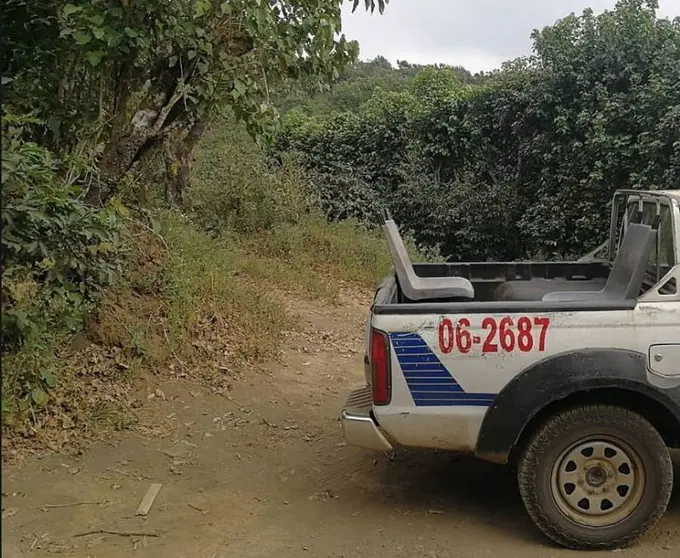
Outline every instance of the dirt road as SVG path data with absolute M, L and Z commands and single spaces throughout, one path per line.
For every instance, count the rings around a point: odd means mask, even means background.
M 12 558 L 60 555 L 79 557 L 249 558 L 262 557 L 452 557 L 555 558 L 575 554 L 555 547 L 537 532 L 523 511 L 511 470 L 447 454 L 397 450 L 390 456 L 345 446 L 337 418 L 346 390 L 363 384 L 361 327 L 367 300 L 347 299 L 338 307 L 327 308 L 300 301 L 294 305 L 307 331 L 288 335 L 282 361 L 235 384 L 230 398 L 211 394 L 185 380 L 146 386 L 139 428 L 93 447 L 77 459 L 49 455 L 3 470 L 2 556 Z M 617 553 L 626 556 L 680 557 L 680 490 L 676 490 L 668 514 L 660 526 L 642 545 Z M 134 515 L 138 505 L 151 483 L 162 483 L 162 488 L 147 517 Z M 676 471 L 680 476 L 680 460 L 676 459 Z

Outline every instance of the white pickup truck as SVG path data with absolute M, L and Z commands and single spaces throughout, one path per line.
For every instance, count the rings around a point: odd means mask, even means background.
M 377 450 L 390 450 L 396 445 L 466 452 L 495 463 L 516 465 L 521 496 L 530 517 L 545 534 L 564 547 L 600 549 L 628 546 L 653 527 L 664 514 L 672 492 L 673 472 L 670 449 L 680 445 L 680 191 L 619 191 L 614 195 L 610 238 L 599 249 L 574 262 L 438 263 L 411 264 L 394 221 L 385 211 L 382 224 L 394 266 L 375 294 L 367 326 L 366 387 L 351 393 L 342 411 L 343 432 L 348 443 Z

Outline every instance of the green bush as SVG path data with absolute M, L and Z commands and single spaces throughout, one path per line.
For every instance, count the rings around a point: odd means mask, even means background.
M 67 333 L 79 329 L 85 314 L 99 298 L 104 287 L 110 284 L 121 269 L 123 252 L 120 231 L 122 206 L 115 206 L 96 212 L 77 197 L 78 190 L 63 181 L 65 162 L 58 159 L 49 151 L 21 138 L 23 128 L 32 119 L 10 115 L 3 118 L 2 191 L 2 326 L 0 339 L 3 352 L 3 411 L 7 412 L 31 402 L 38 405 L 45 402 L 47 389 L 55 386 L 51 353 L 56 343 Z
M 299 221 L 309 208 L 306 180 L 292 160 L 288 160 L 278 169 L 269 168 L 263 158 L 261 149 L 247 134 L 243 126 L 235 124 L 230 118 L 214 126 L 205 137 L 197 153 L 191 187 L 188 197 L 187 209 L 203 227 L 215 235 L 229 231 L 245 234 L 268 229 L 280 223 Z
M 313 188 L 329 216 L 368 217 L 356 206 L 388 205 L 400 225 L 411 231 L 419 244 L 438 247 L 453 260 L 521 259 L 534 257 L 567 258 L 583 253 L 600 243 L 608 233 L 610 199 L 617 188 L 652 189 L 677 187 L 680 181 L 680 20 L 656 19 L 656 2 L 643 0 L 619 0 L 615 9 L 596 16 L 590 10 L 571 16 L 533 34 L 535 55 L 510 62 L 478 86 L 463 85 L 449 69 L 429 68 L 419 71 L 405 93 L 375 91 L 373 97 L 355 111 L 317 118 L 286 117 L 276 150 L 298 152 L 306 169 L 321 173 Z M 346 198 L 346 211 L 339 207 Z

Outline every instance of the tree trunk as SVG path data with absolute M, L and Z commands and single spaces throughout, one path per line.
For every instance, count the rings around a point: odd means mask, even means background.
M 132 92 L 133 82 L 135 70 L 134 63 L 136 56 L 136 52 L 132 51 L 120 64 L 118 68 L 116 86 L 113 103 L 113 116 L 112 127 L 115 133 L 119 132 L 125 124 L 125 119 L 128 112 L 128 105 Z
M 123 61 L 118 77 L 119 83 L 115 101 L 114 131 L 120 129 L 106 146 L 99 163 L 100 174 L 98 182 L 90 188 L 86 199 L 89 203 L 99 205 L 104 203 L 116 193 L 119 183 L 151 142 L 161 140 L 169 145 L 170 166 L 174 191 L 183 195 L 188 184 L 191 152 L 205 132 L 208 123 L 200 120 L 192 124 L 185 136 L 175 141 L 168 137 L 175 133 L 169 126 L 183 118 L 187 118 L 183 105 L 178 104 L 183 92 L 178 88 L 182 74 L 182 65 L 178 63 L 170 69 L 166 58 L 157 61 L 150 73 L 150 84 L 141 104 L 128 121 L 125 117 L 126 106 L 130 95 L 129 90 L 133 67 Z M 234 34 L 225 21 L 225 29 L 230 30 L 220 40 L 215 48 L 215 56 L 223 49 L 231 56 L 241 57 L 254 49 L 254 39 L 245 31 Z M 192 72 L 190 65 L 184 65 L 184 77 L 190 81 Z
M 153 81 L 142 103 L 122 129 L 106 146 L 99 164 L 100 174 L 98 183 L 90 188 L 87 198 L 88 202 L 98 205 L 103 204 L 114 195 L 120 182 L 133 164 L 146 144 L 160 135 L 164 127 L 169 124 L 168 116 L 182 96 L 177 87 L 179 78 L 178 72 L 173 68 L 167 68 L 167 62 L 164 67 L 160 67 L 152 74 L 157 77 Z
M 166 169 L 166 199 L 170 205 L 182 205 L 190 182 L 191 167 L 193 162 L 193 150 L 205 133 L 209 124 L 208 119 L 200 119 L 193 124 L 186 133 L 184 128 L 168 136 L 164 144 L 164 154 Z

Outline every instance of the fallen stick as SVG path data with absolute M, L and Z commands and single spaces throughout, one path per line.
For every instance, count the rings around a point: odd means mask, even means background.
M 199 507 L 194 505 L 190 503 L 187 503 L 188 506 L 206 516 L 207 512 Z
M 147 491 L 145 495 L 140 503 L 135 515 L 142 516 L 146 516 L 148 513 L 156 498 L 162 487 L 162 484 L 152 484 Z
M 74 535 L 76 537 L 82 537 L 91 535 L 96 534 L 107 534 L 123 536 L 156 537 L 160 537 L 160 533 L 137 531 L 123 531 L 103 529 L 96 529 L 89 531 L 85 532 Z
M 79 501 L 81 502 L 76 502 L 60 504 L 50 504 L 37 507 L 44 510 L 50 509 L 70 507 L 82 505 L 99 505 L 103 503 L 98 501 Z

